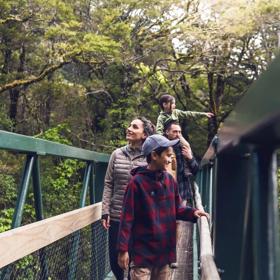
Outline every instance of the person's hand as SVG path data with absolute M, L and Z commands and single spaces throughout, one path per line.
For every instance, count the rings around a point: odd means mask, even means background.
M 109 229 L 110 225 L 110 216 L 108 215 L 103 215 L 101 221 L 103 227 L 107 230 Z
M 199 218 L 203 216 L 205 216 L 208 220 L 210 218 L 209 214 L 205 212 L 200 210 L 196 210 L 194 213 L 194 216 L 198 218 Z
M 182 146 L 182 155 L 183 155 L 185 159 L 190 160 L 193 158 L 192 150 L 191 150 L 190 146 Z
M 211 112 L 208 112 L 204 114 L 208 117 L 206 118 L 211 118 L 215 115 Z
M 118 257 L 118 263 L 121 268 L 125 270 L 127 270 L 129 265 L 129 256 L 128 252 L 119 252 Z

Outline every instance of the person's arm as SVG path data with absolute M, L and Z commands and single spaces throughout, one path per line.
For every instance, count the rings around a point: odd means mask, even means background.
M 210 112 L 205 112 L 189 111 L 185 111 L 177 109 L 176 108 L 176 113 L 179 119 L 182 118 L 187 118 L 185 119 L 191 118 L 195 118 L 201 116 L 207 116 L 205 117 L 210 118 L 214 116 L 214 114 Z
M 128 253 L 129 241 L 131 237 L 131 233 L 134 220 L 135 197 L 135 192 L 136 186 L 133 181 L 133 179 L 131 179 L 131 180 L 128 184 L 124 197 L 123 204 L 123 208 L 120 221 L 119 233 L 118 235 L 117 250 L 119 251 L 118 258 L 119 265 L 124 269 L 128 268 L 129 258 Z
M 161 115 L 162 114 L 160 114 L 157 119 L 156 129 L 156 133 L 163 135 L 164 123 L 164 121 Z
M 195 158 L 194 158 L 190 145 L 185 145 L 183 146 L 182 147 L 182 153 L 186 161 L 188 166 L 187 166 L 192 174 L 192 175 L 196 175 L 197 172 L 199 168 L 199 165 Z
M 108 165 L 106 172 L 104 183 L 103 197 L 102 200 L 102 215 L 101 219 L 103 227 L 106 229 L 108 229 L 110 225 L 110 218 L 109 214 L 110 212 L 111 200 L 113 193 L 113 186 L 114 180 L 113 176 L 114 168 L 114 164 L 116 155 L 116 151 L 114 151 L 111 156 Z

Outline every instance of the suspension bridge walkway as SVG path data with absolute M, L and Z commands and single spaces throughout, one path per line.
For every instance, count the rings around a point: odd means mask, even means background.
M 178 255 L 179 267 L 173 271 L 172 279 L 185 280 L 191 279 L 258 280 L 275 280 L 280 278 L 279 227 L 279 216 L 277 186 L 277 172 L 280 160 L 276 153 L 280 143 L 280 78 L 280 61 L 278 57 L 255 83 L 229 116 L 208 149 L 201 162 L 201 170 L 196 180 L 194 196 L 195 206 L 209 212 L 211 217 L 209 221 L 203 216 L 196 225 L 182 222 L 179 236 Z M 107 233 L 100 224 L 103 182 L 109 155 L 95 152 L 0 130 L 0 149 L 6 153 L 11 153 L 24 162 L 22 174 L 18 189 L 11 229 L 0 233 L 0 279 L 44 279 L 49 280 L 60 279 L 112 279 L 108 258 Z M 43 176 L 41 166 L 45 158 L 54 164 L 61 159 L 73 159 L 82 163 L 84 167 L 78 205 L 63 213 L 45 218 L 44 192 L 42 185 Z M 24 216 L 27 210 L 26 203 L 30 199 L 34 202 L 35 220 L 29 223 L 24 223 Z M 28 190 L 32 182 L 32 191 Z

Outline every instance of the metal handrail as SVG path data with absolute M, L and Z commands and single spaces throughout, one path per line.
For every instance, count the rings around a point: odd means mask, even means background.
M 208 219 L 206 217 L 202 217 L 198 219 L 199 238 L 200 242 L 200 263 L 201 279 L 204 280 L 220 280 L 220 277 L 214 259 L 214 255 L 212 249 L 212 243 L 210 233 L 210 228 Z M 199 191 L 199 189 L 196 183 L 194 183 L 194 199 L 196 208 L 200 210 L 204 211 L 204 207 L 203 207 Z
M 107 163 L 109 159 L 109 155 L 92 151 L 87 150 L 75 147 L 46 140 L 40 139 L 34 137 L 22 135 L 1 130 L 0 131 L 0 149 L 10 150 L 19 152 L 27 154 L 35 154 L 44 156 L 48 155 L 65 157 L 88 161 L 102 162 Z

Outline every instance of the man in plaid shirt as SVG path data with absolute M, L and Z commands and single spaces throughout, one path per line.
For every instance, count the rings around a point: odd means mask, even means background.
M 157 279 L 164 280 L 170 279 L 171 273 L 169 265 L 176 262 L 176 219 L 195 222 L 199 216 L 207 216 L 208 214 L 202 211 L 187 206 L 185 207 L 181 205 L 181 199 L 178 192 L 177 184 L 171 175 L 165 171 L 171 162 L 173 154 L 172 146 L 178 143 L 178 139 L 171 141 L 160 135 L 152 135 L 147 138 L 142 147 L 142 152 L 147 158 L 147 167 L 139 167 L 131 171 L 133 176 L 128 185 L 124 199 L 123 210 L 121 218 L 118 242 L 117 248 L 119 252 L 118 261 L 121 268 L 127 269 L 130 261 L 131 272 L 130 273 L 131 280 Z

